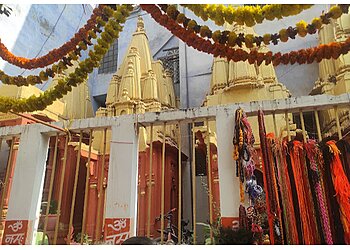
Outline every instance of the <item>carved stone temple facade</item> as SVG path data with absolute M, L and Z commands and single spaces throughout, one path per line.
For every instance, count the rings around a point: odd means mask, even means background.
M 350 53 L 342 55 L 337 59 L 322 60 L 319 64 L 319 77 L 313 89 L 310 94 L 313 95 L 325 94 L 332 95 L 338 95 L 350 92 Z M 325 44 L 333 42 L 341 42 L 346 40 L 350 34 L 350 14 L 345 14 L 336 20 L 332 20 L 330 24 L 321 27 L 319 34 L 319 44 Z M 337 131 L 334 110 L 330 109 L 330 110 L 320 112 L 320 122 L 322 133 L 326 136 L 336 134 Z M 349 127 L 348 120 L 344 118 L 349 115 L 350 115 L 349 110 L 339 109 L 339 116 L 342 129 Z
M 95 115 L 99 117 L 104 116 L 116 116 L 120 115 L 150 112 L 158 112 L 172 109 L 176 109 L 176 101 L 171 73 L 164 69 L 161 60 L 154 61 L 152 57 L 147 36 L 144 27 L 143 19 L 139 16 L 136 30 L 133 34 L 125 56 L 119 68 L 112 78 L 108 89 L 105 108 L 99 108 Z M 178 156 L 177 141 L 178 135 L 176 126 L 172 125 L 167 125 L 164 134 L 163 126 L 153 126 L 153 136 L 149 127 L 139 129 L 139 166 L 138 205 L 138 220 L 137 225 L 138 235 L 146 235 L 148 212 L 148 201 L 149 191 L 148 184 L 149 178 L 150 150 L 150 144 L 153 143 L 153 149 L 152 194 L 150 221 L 151 225 L 151 236 L 157 236 L 157 231 L 160 227 L 160 223 L 154 219 L 160 215 L 161 203 L 160 195 L 161 191 L 162 144 L 164 136 L 166 141 L 165 164 L 165 212 L 178 207 Z M 101 151 L 103 143 L 101 132 L 95 132 L 94 149 Z M 110 133 L 107 133 L 107 139 L 106 152 L 109 152 Z
M 165 70 L 161 61 L 153 59 L 144 25 L 143 19 L 139 16 L 136 29 L 132 35 L 130 43 L 122 62 L 110 81 L 104 107 L 99 108 L 96 113 L 96 117 L 110 117 L 128 114 L 142 114 L 146 112 L 159 112 L 178 108 L 174 91 L 173 80 L 169 71 Z M 165 132 L 160 124 L 151 130 L 150 126 L 139 128 L 139 146 L 138 185 L 137 190 L 138 198 L 137 235 L 146 235 L 148 224 L 150 220 L 151 237 L 159 237 L 160 221 L 155 220 L 161 212 L 162 145 L 165 139 L 165 212 L 178 207 L 178 171 L 189 173 L 188 168 L 191 162 L 179 169 L 178 156 L 178 141 L 179 135 L 177 125 L 165 125 Z M 224 58 L 214 58 L 209 91 L 202 106 L 212 106 L 264 100 L 282 99 L 290 96 L 288 89 L 278 81 L 273 65 L 258 65 L 245 62 L 229 62 Z M 73 235 L 81 232 L 86 179 L 88 175 L 86 231 L 90 239 L 103 240 L 103 227 L 105 195 L 106 194 L 111 143 L 127 143 L 112 140 L 111 130 L 93 132 L 91 162 L 88 166 L 89 135 L 84 132 L 81 148 L 76 200 L 74 204 Z M 66 244 L 74 183 L 78 154 L 79 134 L 71 134 L 66 157 L 65 153 L 66 135 L 59 135 L 55 172 L 52 171 L 54 163 L 55 136 L 50 139 L 39 224 L 39 231 L 43 229 L 43 221 L 48 197 L 51 175 L 55 175 L 51 199 L 57 202 L 59 195 L 62 169 L 66 160 L 57 244 Z M 225 197 L 226 193 L 219 193 L 226 187 L 219 187 L 217 125 L 214 121 L 209 121 L 209 130 L 205 122 L 196 122 L 193 130 L 186 134 L 182 131 L 183 137 L 188 137 L 191 132 L 195 132 L 195 153 L 197 190 L 209 180 L 201 177 L 210 175 L 213 194 L 213 203 L 209 205 L 206 192 L 196 194 L 201 197 L 197 201 L 198 221 L 207 222 L 208 214 L 207 205 L 212 207 L 214 214 L 214 220 L 218 218 L 220 209 L 220 198 Z M 67 95 L 42 111 L 37 111 L 25 115 L 47 121 L 64 121 L 65 127 L 69 128 L 71 120 L 93 117 L 87 82 L 84 82 Z M 350 92 L 350 55 L 347 54 L 336 60 L 323 60 L 319 65 L 319 77 L 310 95 L 324 94 L 337 95 Z M 0 163 L 0 180 L 4 179 L 9 160 L 9 188 L 4 195 L 4 209 L 0 212 L 0 216 L 6 217 L 10 197 L 12 180 L 16 163 L 16 157 L 20 141 L 15 139 L 11 159 L 9 159 L 9 151 L 11 140 L 1 140 Z M 343 41 L 350 35 L 350 15 L 346 14 L 329 25 L 322 27 L 319 33 L 319 44 L 335 41 Z M 20 87 L 9 86 L 2 84 L 0 88 L 0 95 L 18 98 L 25 98 L 42 93 L 42 90 L 34 86 Z M 319 112 L 322 132 L 328 135 L 336 134 L 335 115 L 333 110 Z M 0 114 L 0 127 L 36 123 L 29 119 L 20 117 L 14 114 Z M 283 114 L 275 115 L 277 136 L 286 136 L 286 120 Z M 255 139 L 255 147 L 259 153 L 259 131 L 257 117 L 248 117 Z M 247 34 L 255 34 L 254 29 L 245 26 L 225 24 L 225 29 Z M 57 219 L 57 211 L 50 215 L 47 231 L 51 244 L 54 233 L 54 224 Z M 269 115 L 264 117 L 267 132 L 275 132 L 273 117 Z M 349 109 L 340 111 L 340 121 L 343 128 L 349 127 L 344 118 L 350 114 Z M 59 78 L 69 74 L 77 66 L 76 62 L 68 70 L 55 78 L 50 84 L 54 86 Z M 257 50 L 265 53 L 269 51 L 265 45 L 249 49 L 243 46 L 244 51 Z M 227 226 L 238 218 L 226 217 L 221 215 L 222 223 Z M 292 135 L 295 135 L 296 126 L 293 122 L 293 118 L 291 114 L 288 118 Z M 238 177 L 234 184 L 237 189 L 237 194 L 228 194 L 239 197 Z M 190 186 L 190 176 L 183 179 L 185 186 Z M 0 245 L 4 226 L 3 221 L 0 225 Z M 183 188 L 182 196 L 191 197 L 190 193 Z M 191 200 L 186 207 L 183 201 L 183 210 L 190 210 Z M 151 190 L 151 209 L 149 215 L 148 204 Z M 98 203 L 102 203 L 102 212 L 98 214 Z M 152 156 L 152 174 L 148 175 Z M 177 211 L 172 222 L 177 225 Z M 186 161 L 188 157 L 182 153 L 182 162 Z M 210 153 L 208 158 L 207 151 L 208 136 Z M 208 173 L 208 160 L 210 160 L 211 173 Z M 239 207 L 239 199 L 236 206 L 233 210 Z
M 213 62 L 211 82 L 210 83 L 210 89 L 204 101 L 203 106 L 210 106 L 249 102 L 254 101 L 281 99 L 288 98 L 290 94 L 287 88 L 281 83 L 277 79 L 273 64 L 265 65 L 264 63 L 259 66 L 255 64 L 249 64 L 248 61 L 240 62 L 229 61 L 225 58 L 216 57 Z M 210 158 L 212 163 L 213 183 L 214 200 L 216 204 L 220 204 L 219 188 L 217 156 L 216 129 L 216 122 L 209 122 L 210 143 L 212 154 Z M 247 117 L 250 123 L 255 137 L 255 146 L 258 152 L 260 143 L 259 134 L 258 121 L 256 117 Z M 239 33 L 252 34 L 257 35 L 252 28 L 234 24 L 229 26 L 226 22 L 225 29 Z M 276 115 L 277 136 L 285 136 L 286 124 L 285 115 Z M 265 118 L 265 125 L 268 132 L 274 132 L 274 124 L 272 115 L 267 115 Z M 221 218 L 223 224 L 227 226 L 232 225 L 233 221 L 237 220 L 237 217 L 225 217 L 223 214 Z M 243 45 L 243 49 L 247 51 L 254 50 L 265 53 L 269 51 L 267 47 L 263 45 L 249 49 Z M 205 142 L 207 142 L 207 129 L 205 123 L 204 126 L 195 128 L 196 131 L 200 131 L 203 137 Z M 292 116 L 288 116 L 291 130 L 295 129 L 295 125 L 292 122 Z M 236 189 L 239 190 L 239 184 Z M 225 187 L 220 188 L 222 191 Z M 295 134 L 292 130 L 291 134 Z
M 274 67 L 272 63 L 266 66 L 264 62 L 259 66 L 255 64 L 250 64 L 246 61 L 235 62 L 233 61 L 228 62 L 226 58 L 221 58 L 219 57 L 214 59 L 212 70 L 212 76 L 210 84 L 210 90 L 204 102 L 204 106 L 208 106 L 221 105 L 233 103 L 241 103 L 255 101 L 266 100 L 283 99 L 290 96 L 288 89 L 281 83 L 277 79 Z M 253 28 L 234 24 L 230 25 L 226 24 L 225 27 L 226 30 L 231 30 L 238 34 L 239 33 L 250 34 L 256 35 Z M 277 130 L 280 134 L 285 128 L 285 120 L 284 115 L 276 115 Z M 257 145 L 259 144 L 258 127 L 257 119 L 253 118 L 248 118 L 252 126 Z M 269 51 L 267 47 L 263 45 L 249 49 L 244 46 L 241 48 L 247 51 L 256 50 L 260 52 L 265 53 Z M 265 116 L 265 123 L 267 128 L 274 128 L 272 116 Z M 216 131 L 215 126 L 210 129 Z M 268 132 L 274 132 L 273 130 Z

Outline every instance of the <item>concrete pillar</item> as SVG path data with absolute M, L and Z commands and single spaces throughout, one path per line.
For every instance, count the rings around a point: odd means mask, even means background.
M 110 156 L 108 178 L 106 198 L 105 234 L 105 240 L 107 244 L 120 244 L 128 238 L 136 235 L 137 209 L 137 194 L 138 172 L 138 134 L 134 127 L 134 120 L 129 118 L 122 121 L 118 120 L 118 124 L 112 126 L 112 133 L 110 147 Z
M 222 224 L 225 227 L 238 227 L 238 223 L 240 198 L 239 193 L 239 178 L 236 177 L 235 170 L 235 162 L 232 156 L 233 149 L 233 145 L 232 141 L 234 129 L 234 113 L 229 113 L 224 110 L 218 110 L 216 118 L 217 139 L 218 151 L 218 169 L 219 179 L 220 201 L 220 208 Z
M 44 125 L 36 124 L 31 125 L 26 125 L 20 138 L 20 143 L 17 156 L 9 202 L 4 234 L 2 244 L 12 245 L 25 244 L 34 244 L 40 213 L 40 209 L 46 165 L 49 142 L 49 136 L 40 133 L 40 129 Z

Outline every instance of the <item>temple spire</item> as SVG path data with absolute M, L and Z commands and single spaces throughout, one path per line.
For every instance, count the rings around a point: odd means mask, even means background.
M 142 17 L 140 16 L 138 16 L 137 27 L 136 32 L 138 32 L 145 31 L 144 26 L 144 22 Z

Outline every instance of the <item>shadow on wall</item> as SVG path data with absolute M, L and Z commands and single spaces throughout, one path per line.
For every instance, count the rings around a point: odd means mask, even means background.
M 35 4 L 30 5 L 9 5 L 13 10 L 10 18 L 12 23 L 0 25 L 1 31 L 5 33 L 7 32 L 17 34 L 12 43 L 13 44 L 5 43 L 7 47 L 14 55 L 29 58 L 33 58 L 47 54 L 51 50 L 61 46 L 72 38 L 79 28 L 83 26 L 90 17 L 93 11 L 91 4 Z M 21 75 L 25 76 L 31 74 L 37 74 L 43 69 L 29 70 L 25 70 L 16 66 L 6 63 L 3 70 L 10 75 Z M 49 86 L 51 81 L 36 86 L 44 91 Z M 87 53 L 82 53 L 82 58 L 86 58 Z

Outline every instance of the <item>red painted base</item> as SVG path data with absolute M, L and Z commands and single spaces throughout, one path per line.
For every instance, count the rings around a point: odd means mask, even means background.
M 130 218 L 106 218 L 105 221 L 105 243 L 111 245 L 118 245 L 125 241 L 130 235 Z
M 5 226 L 5 230 L 4 232 L 2 244 L 5 245 L 23 245 L 26 243 L 28 224 L 28 220 L 9 220 L 11 221 L 6 221 Z

